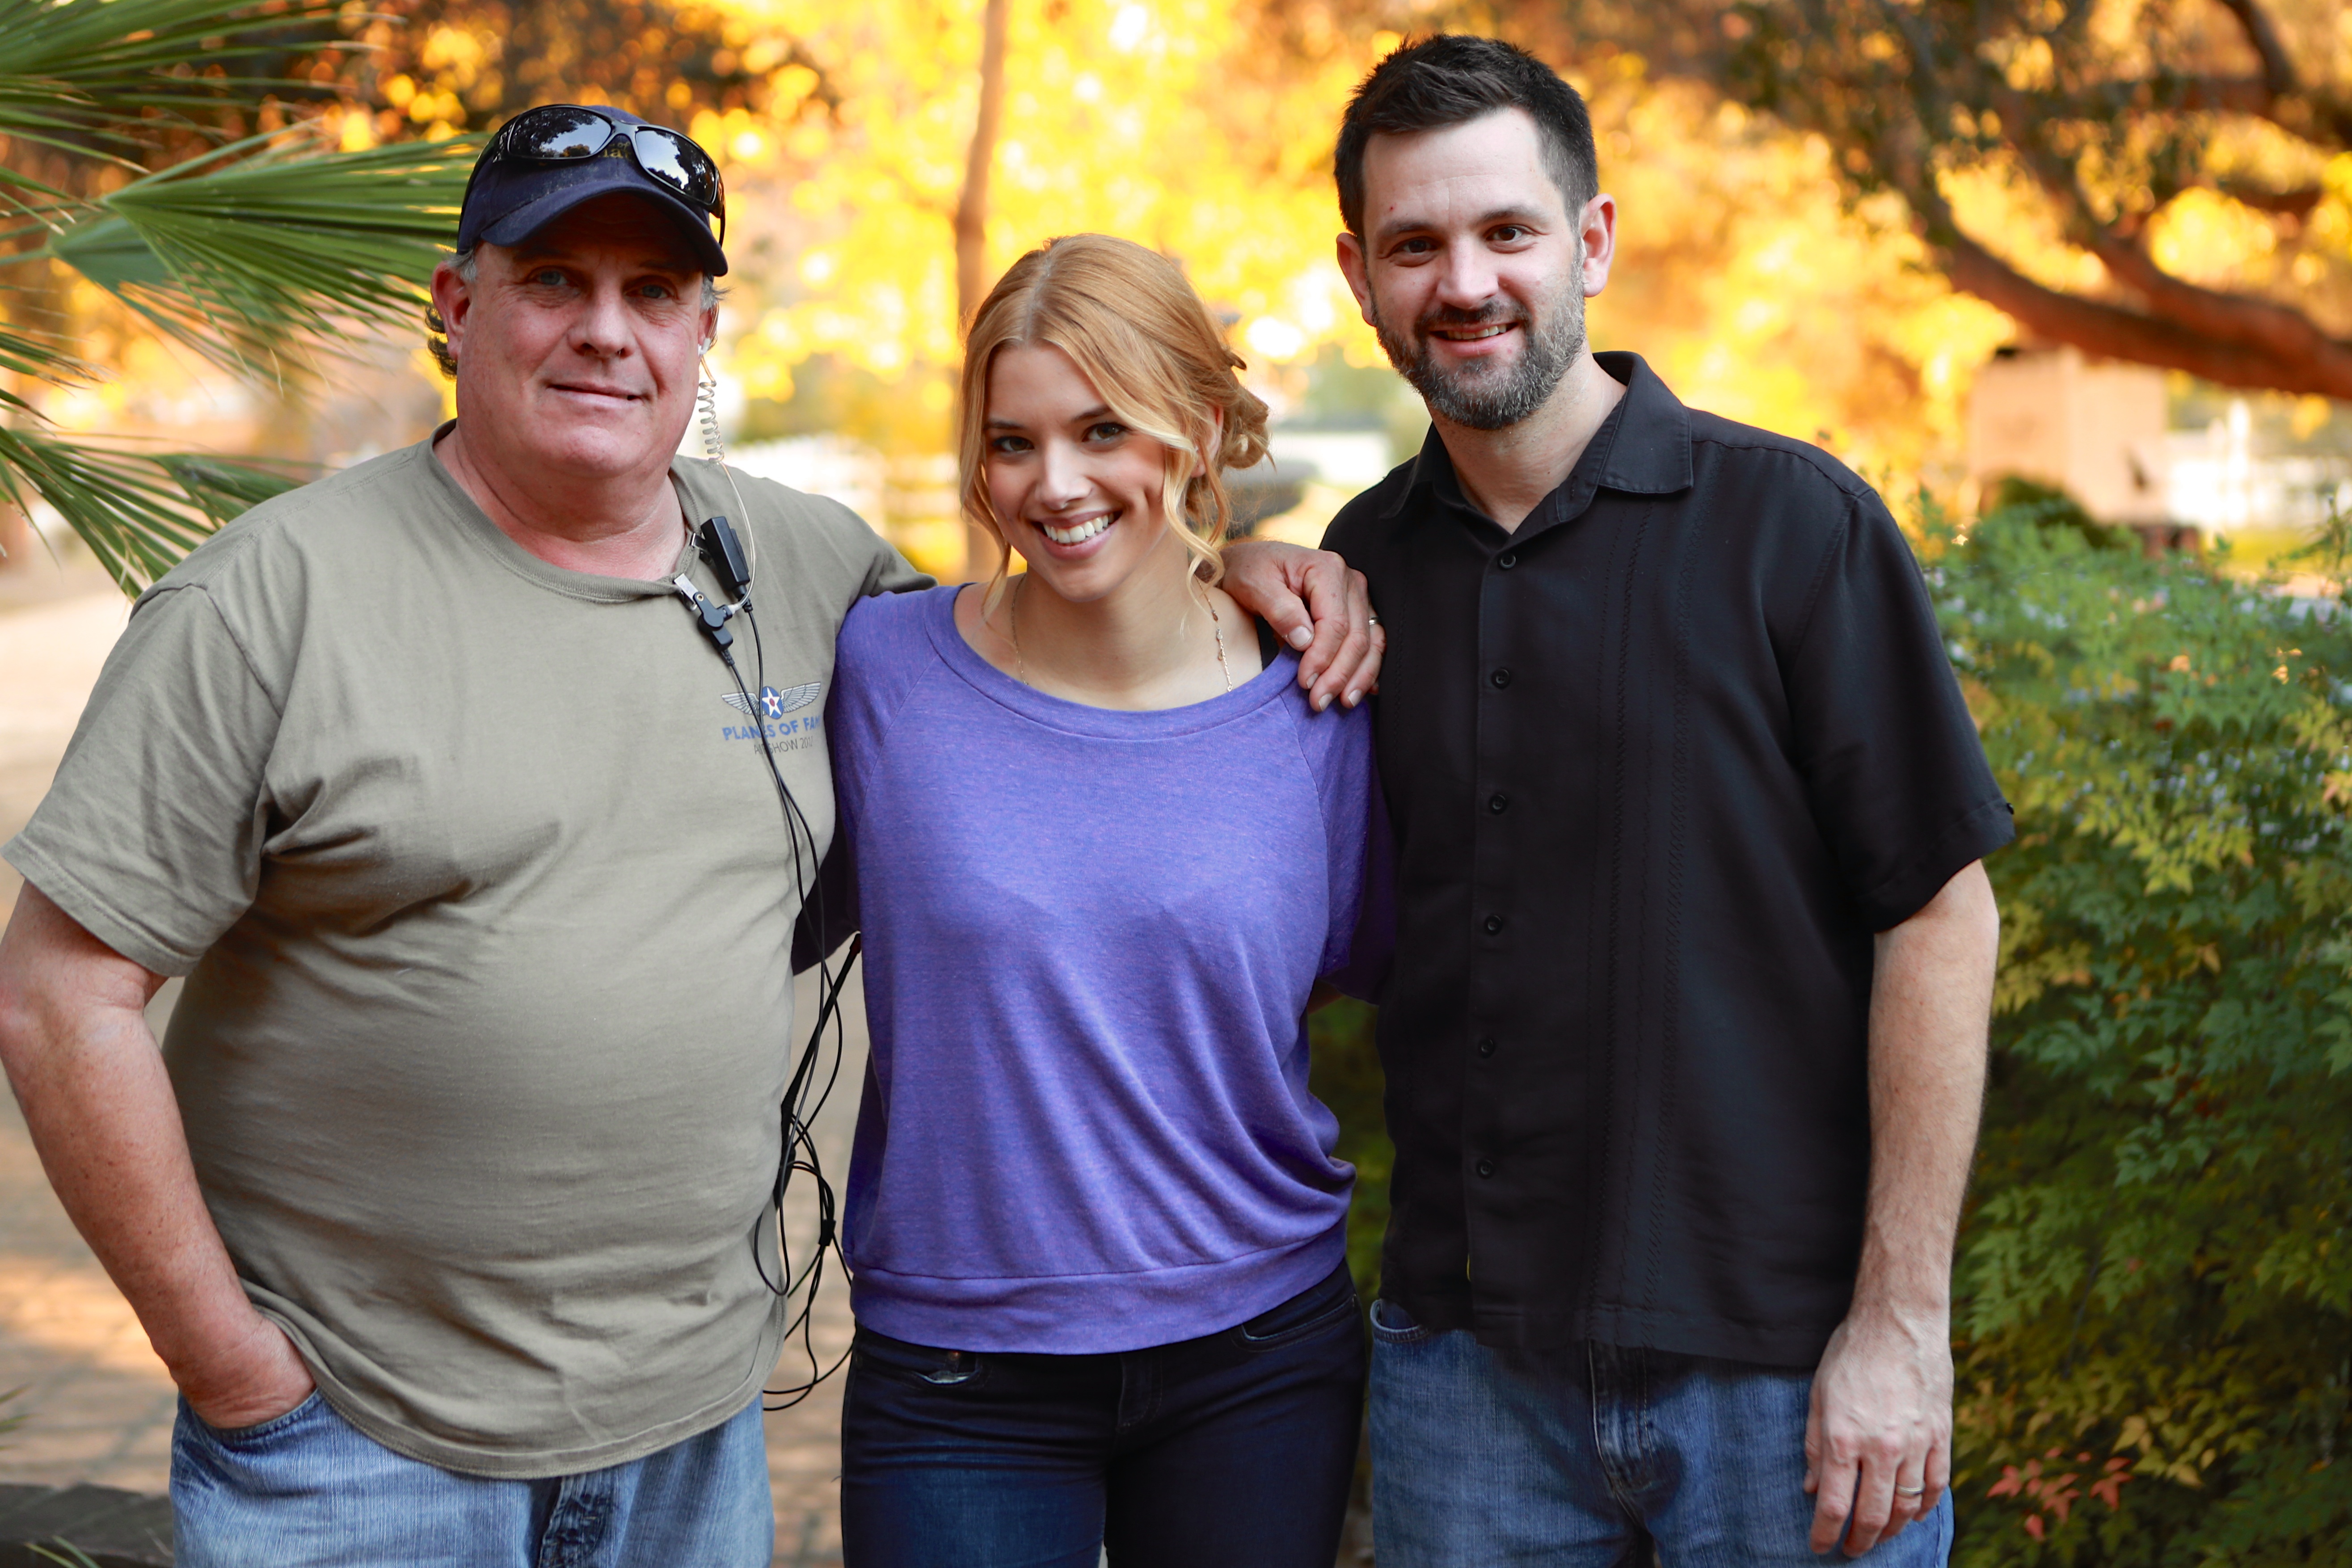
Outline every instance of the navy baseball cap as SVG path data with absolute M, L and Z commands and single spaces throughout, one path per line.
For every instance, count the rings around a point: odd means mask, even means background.
M 709 276 L 723 276 L 730 268 L 724 251 L 709 226 L 714 215 L 724 224 L 724 194 L 715 160 L 685 134 L 607 106 L 547 105 L 522 111 L 499 129 L 477 162 L 463 203 L 457 248 L 464 252 L 481 243 L 514 247 L 582 203 L 615 193 L 643 196 L 673 218 Z

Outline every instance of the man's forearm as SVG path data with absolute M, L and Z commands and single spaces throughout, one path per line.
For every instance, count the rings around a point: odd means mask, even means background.
M 1949 1328 L 1951 1257 L 1980 1110 L 1991 988 L 1998 949 L 1998 913 L 1981 865 L 1970 864 L 1910 920 L 1877 939 L 1869 1026 L 1869 1090 L 1872 1143 L 1864 1242 L 1852 1306 L 1815 1372 L 1806 1437 L 1807 1489 L 1818 1496 L 1811 1549 L 1824 1553 L 1841 1541 L 1857 1556 L 1935 1509 L 1949 1478 L 1952 1375 Z
M 1869 1070 L 1872 1157 L 1863 1253 L 1857 1276 L 1855 1310 L 1948 1315 L 1952 1248 L 1976 1141 L 1984 1082 L 1989 1016 L 1999 938 L 1998 912 L 1981 865 L 1972 865 L 1953 879 L 1925 910 L 1878 939 L 1869 1026 Z
M 0 945 L 0 1055 L 47 1173 L 68 1215 L 135 1310 L 158 1352 L 185 1389 L 227 1380 L 257 1331 L 268 1328 L 249 1305 L 198 1188 L 172 1086 L 142 1010 L 158 979 L 105 950 L 29 886 Z

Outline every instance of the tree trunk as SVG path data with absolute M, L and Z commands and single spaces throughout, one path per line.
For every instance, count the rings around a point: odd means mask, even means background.
M 978 114 L 969 149 L 965 176 L 955 216 L 959 321 L 966 328 L 987 291 L 985 238 L 991 172 L 1001 124 L 1003 102 L 1008 0 L 985 0 Z
M 960 328 L 968 329 L 991 284 L 987 272 L 986 233 L 990 176 L 1000 130 L 1003 103 L 1008 0 L 985 0 L 978 112 L 968 154 L 966 173 L 954 219 Z M 982 581 L 994 571 L 997 544 L 984 531 L 966 521 L 966 578 Z

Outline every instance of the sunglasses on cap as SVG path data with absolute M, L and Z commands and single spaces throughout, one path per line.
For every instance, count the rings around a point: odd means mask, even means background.
M 566 163 L 603 156 L 615 141 L 625 141 L 637 170 L 719 220 L 720 243 L 724 242 L 726 217 L 723 181 L 714 159 L 690 137 L 665 127 L 620 121 L 594 109 L 574 105 L 545 105 L 528 110 L 508 121 L 497 132 L 468 179 L 467 195 L 482 169 L 496 162 Z

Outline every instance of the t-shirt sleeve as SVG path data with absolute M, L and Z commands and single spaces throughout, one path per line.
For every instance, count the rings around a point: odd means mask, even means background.
M 780 551 L 779 560 L 793 563 L 777 570 L 810 570 L 813 557 L 802 552 L 789 536 L 796 527 L 814 527 L 814 541 L 797 542 L 803 545 L 814 543 L 829 583 L 835 569 L 841 571 L 845 586 L 854 583 L 856 598 L 919 590 L 935 585 L 935 580 L 919 570 L 871 524 L 848 506 L 829 497 L 793 491 L 767 480 L 755 480 L 750 495 L 763 495 L 762 505 L 772 505 L 782 514 L 775 523 L 786 532 L 785 540 L 763 542 L 759 548 Z M 757 557 L 752 563 L 755 577 L 766 568 Z
M 1956 872 L 2009 841 L 2014 830 L 1947 655 L 1924 579 L 1907 542 L 1876 495 L 1864 492 L 1823 560 L 1785 674 L 1798 754 L 1815 819 L 1834 856 L 1847 889 L 1873 931 L 1890 930 L 1921 910 Z
M 929 588 L 936 585 L 935 579 L 919 570 L 898 549 L 877 535 L 876 550 L 866 578 L 863 594 L 867 596 L 887 594 L 898 594 Z
M 110 656 L 49 791 L 27 826 L 0 852 L 24 877 L 107 946 L 157 974 L 184 975 L 250 905 L 257 890 L 269 810 L 265 775 L 279 727 L 279 710 L 205 588 L 191 585 L 156 590 L 139 605 Z

